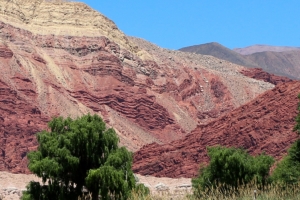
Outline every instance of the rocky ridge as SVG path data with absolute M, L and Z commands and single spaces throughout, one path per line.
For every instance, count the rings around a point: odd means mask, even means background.
M 183 74 L 188 71 L 190 79 L 194 79 L 198 80 L 198 91 L 201 95 L 194 94 L 184 100 L 189 102 L 190 105 L 199 105 L 196 112 L 191 109 L 188 110 L 188 113 L 195 113 L 198 117 L 204 114 L 205 116 L 200 117 L 200 123 L 204 124 L 217 117 L 222 113 L 222 111 L 226 112 L 238 107 L 249 101 L 263 92 L 274 87 L 267 82 L 257 82 L 257 80 L 252 78 L 251 79 L 247 78 L 241 72 L 248 69 L 247 68 L 210 56 L 178 51 L 174 51 L 161 48 L 142 39 L 130 37 L 130 40 L 136 44 L 141 49 L 149 53 L 159 66 L 164 66 L 165 69 L 172 68 L 172 74 L 168 74 L 162 84 L 165 82 L 170 85 L 175 81 L 169 78 L 176 77 L 180 69 L 184 67 Z M 190 81 L 188 84 L 193 86 L 195 83 Z M 165 97 L 164 102 L 169 101 Z M 174 71 L 176 72 L 174 76 Z
M 77 2 L 49 2 L 42 0 L 0 0 L 0 11 L 1 21 L 9 24 L 23 31 L 30 31 L 33 37 L 36 35 L 59 35 L 73 37 L 71 36 L 90 37 L 105 36 L 112 41 L 127 49 L 134 50 L 135 47 L 130 43 L 124 34 L 117 27 L 115 23 L 100 13 L 94 10 L 85 4 Z M 33 40 L 35 38 L 29 38 Z
M 198 45 L 191 46 L 179 49 L 180 51 L 187 52 L 195 53 L 205 55 L 210 55 L 219 58 L 219 59 L 223 59 L 236 64 L 252 68 L 255 67 L 259 67 L 257 64 L 250 60 L 246 58 L 238 52 L 236 52 L 220 44 L 215 42 L 210 42 L 212 43 L 209 43 Z
M 283 52 L 287 51 L 300 50 L 300 48 L 298 47 L 279 46 L 278 46 L 262 45 L 254 45 L 250 46 L 242 48 L 236 48 L 232 50 L 240 54 L 244 55 L 248 55 L 261 52 Z
M 292 80 L 286 77 L 274 75 L 275 74 L 271 74 L 264 71 L 260 68 L 249 68 L 247 69 L 243 69 L 241 72 L 242 74 L 251 78 L 257 79 L 258 80 L 262 80 L 266 82 L 272 83 L 272 84 L 276 85 L 280 83 L 291 82 Z
M 272 74 L 276 74 L 278 76 L 283 76 L 291 78 L 289 79 L 300 80 L 300 48 L 292 47 L 281 47 L 261 45 L 256 45 L 244 48 L 231 50 L 217 43 L 213 42 L 214 43 L 210 43 L 181 48 L 180 51 L 188 52 L 207 55 L 211 55 L 218 58 L 226 60 L 233 63 L 251 68 L 261 68 L 265 71 Z
M 297 114 L 298 95 L 300 90 L 300 82 L 293 81 L 279 84 L 275 88 L 262 94 L 248 103 L 228 113 L 221 116 L 216 120 L 204 125 L 199 125 L 193 132 L 182 139 L 174 141 L 168 144 L 162 145 L 154 143 L 145 146 L 135 153 L 133 170 L 137 173 L 145 175 L 151 175 L 159 177 L 193 177 L 197 175 L 200 163 L 207 163 L 209 160 L 205 147 L 218 145 L 240 147 L 245 149 L 254 156 L 263 152 L 276 158 L 280 159 L 285 153 L 290 144 L 296 140 L 297 134 L 292 131 L 295 123 L 295 118 Z

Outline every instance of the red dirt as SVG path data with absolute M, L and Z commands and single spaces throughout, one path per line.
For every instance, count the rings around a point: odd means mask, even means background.
M 206 148 L 208 146 L 220 145 L 227 146 L 244 147 L 250 154 L 255 155 L 265 152 L 279 160 L 290 145 L 298 137 L 292 130 L 295 123 L 295 117 L 297 114 L 298 95 L 300 91 L 300 82 L 294 81 L 280 84 L 273 89 L 264 93 L 250 102 L 232 111 L 205 125 L 198 126 L 193 132 L 184 138 L 165 145 L 151 144 L 145 146 L 134 154 L 134 164 L 133 168 L 134 172 L 144 175 L 151 175 L 159 177 L 196 177 L 200 163 L 206 163 L 210 160 L 207 155 Z

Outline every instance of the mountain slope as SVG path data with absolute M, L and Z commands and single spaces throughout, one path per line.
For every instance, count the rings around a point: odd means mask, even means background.
M 292 50 L 294 51 L 274 52 L 265 52 L 255 53 L 250 55 L 246 55 L 246 58 L 253 61 L 254 62 L 267 72 L 272 73 L 279 75 L 288 77 L 294 79 L 300 79 L 300 50 Z
M 279 46 L 261 45 L 254 45 L 243 48 L 236 48 L 232 50 L 240 54 L 244 55 L 248 55 L 261 52 L 282 52 L 296 50 L 300 50 L 300 48 L 299 47 L 295 47 Z
M 101 116 L 109 126 L 114 127 L 120 138 L 120 143 L 135 152 L 144 145 L 154 142 L 162 144 L 181 138 L 188 134 L 200 124 L 205 124 L 251 100 L 265 91 L 271 89 L 275 85 L 245 76 L 240 72 L 246 68 L 213 57 L 174 51 L 160 48 L 143 40 L 128 37 L 121 32 L 112 21 L 82 3 L 71 2 L 57 3 L 49 3 L 36 0 L 17 1 L 0 0 L 0 60 L 1 80 L 0 113 L 1 141 L 0 170 L 7 170 L 15 172 L 26 172 L 26 153 L 36 147 L 35 133 L 45 128 L 47 123 L 53 116 L 76 117 L 86 113 L 95 113 Z
M 292 47 L 281 47 L 261 45 L 256 45 L 244 48 L 237 49 L 231 50 L 217 43 L 210 43 L 206 44 L 198 45 L 182 48 L 178 50 L 188 52 L 206 55 L 211 55 L 217 58 L 226 60 L 239 65 L 245 66 L 251 68 L 261 68 L 265 71 L 269 73 L 287 77 L 293 79 L 300 79 L 300 48 Z
M 258 65 L 250 60 L 230 49 L 225 47 L 218 43 L 214 42 L 210 43 L 191 46 L 179 49 L 179 50 L 184 52 L 188 52 L 206 55 L 210 55 L 220 59 L 226 60 L 233 63 L 244 66 L 251 67 L 258 67 Z
M 137 173 L 145 175 L 176 177 L 193 177 L 197 175 L 200 163 L 208 163 L 208 158 L 206 148 L 208 146 L 221 145 L 228 146 L 243 147 L 250 153 L 254 155 L 264 152 L 275 157 L 277 159 L 281 158 L 293 141 L 297 138 L 297 134 L 292 131 L 295 123 L 295 117 L 297 114 L 298 95 L 300 90 L 300 82 L 294 81 L 277 85 L 274 89 L 268 91 L 254 99 L 250 102 L 232 111 L 205 125 L 200 125 L 189 135 L 182 139 L 170 143 L 166 145 L 152 144 L 145 146 L 135 153 L 133 170 Z

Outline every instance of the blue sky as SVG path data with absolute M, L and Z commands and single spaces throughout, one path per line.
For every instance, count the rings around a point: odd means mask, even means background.
M 209 0 L 125 0 L 84 0 L 82 1 L 100 12 L 115 22 L 121 31 L 128 35 L 145 39 L 164 48 L 177 49 L 183 47 L 211 42 L 217 42 L 229 48 L 244 47 L 256 44 L 264 44 L 278 46 L 296 46 L 300 47 L 300 0 L 294 0 Z

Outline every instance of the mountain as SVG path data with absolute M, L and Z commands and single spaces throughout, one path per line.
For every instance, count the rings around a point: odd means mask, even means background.
M 135 152 L 144 145 L 154 142 L 161 144 L 165 144 L 188 135 L 199 125 L 209 123 L 221 115 L 227 113 L 251 100 L 266 91 L 274 88 L 274 84 L 252 78 L 243 74 L 244 67 L 213 57 L 163 49 L 141 39 L 129 37 L 122 33 L 113 22 L 101 14 L 82 3 L 72 2 L 51 3 L 37 0 L 19 1 L 0 0 L 0 68 L 1 72 L 0 81 L 0 170 L 22 173 L 27 172 L 26 153 L 38 146 L 34 135 L 47 127 L 47 123 L 53 116 L 75 117 L 88 113 L 100 115 L 110 127 L 114 127 L 120 138 L 120 144 Z
M 232 50 L 240 54 L 244 55 L 248 55 L 261 52 L 283 52 L 287 51 L 300 50 L 300 47 L 296 47 L 280 46 L 261 45 L 260 45 L 254 45 L 243 48 L 235 48 Z
M 188 52 L 205 55 L 210 55 L 220 59 L 226 60 L 233 63 L 244 66 L 251 67 L 259 67 L 256 63 L 246 58 L 242 55 L 220 44 L 215 42 L 210 42 L 212 43 L 200 44 L 202 45 L 197 45 L 186 47 L 179 49 L 179 51 Z
M 181 51 L 202 54 L 205 55 L 211 55 L 217 58 L 226 60 L 233 63 L 251 68 L 261 68 L 265 71 L 269 73 L 290 78 L 295 80 L 300 79 L 300 48 L 292 47 L 283 47 L 260 45 L 256 45 L 248 47 L 231 50 L 217 43 L 206 43 L 208 44 L 197 45 L 183 48 L 179 49 Z
M 273 52 L 269 51 L 265 52 L 254 53 L 250 55 L 246 55 L 246 58 L 253 61 L 253 62 L 257 63 L 258 66 L 264 70 L 270 73 L 273 73 L 281 76 L 285 76 L 294 79 L 300 79 L 300 50 L 292 50 L 294 51 Z
M 175 178 L 184 177 L 194 177 L 198 174 L 198 170 L 201 163 L 208 163 L 209 159 L 207 155 L 206 147 L 218 145 L 240 147 L 244 148 L 253 155 L 257 155 L 263 152 L 274 157 L 278 160 L 285 154 L 287 149 L 298 137 L 293 130 L 295 123 L 295 118 L 298 112 L 297 107 L 299 101 L 297 97 L 300 90 L 300 81 L 290 82 L 279 84 L 273 89 L 262 94 L 248 103 L 226 114 L 207 124 L 198 126 L 193 132 L 182 139 L 174 141 L 168 144 L 160 145 L 155 143 L 147 145 L 134 154 L 134 164 L 133 168 L 134 172 L 144 175 L 149 175 L 161 177 L 171 177 Z

